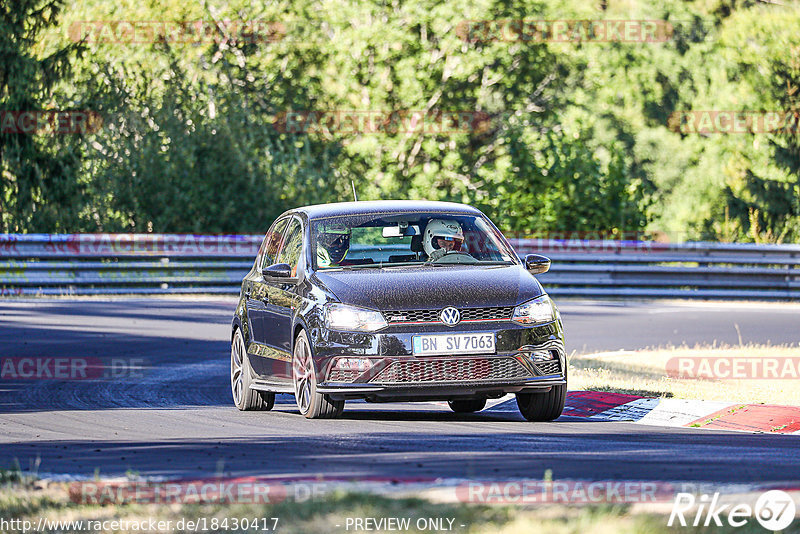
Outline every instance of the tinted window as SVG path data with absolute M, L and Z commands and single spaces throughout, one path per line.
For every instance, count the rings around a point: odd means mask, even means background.
M 262 258 L 259 268 L 262 269 L 277 262 L 276 259 L 282 244 L 282 238 L 283 232 L 289 219 L 285 218 L 276 222 L 267 234 L 262 245 L 260 253 Z
M 293 219 L 286 234 L 285 245 L 279 253 L 277 263 L 284 263 L 289 264 L 292 268 L 292 276 L 295 276 L 302 248 L 302 227 L 300 223 L 297 219 Z

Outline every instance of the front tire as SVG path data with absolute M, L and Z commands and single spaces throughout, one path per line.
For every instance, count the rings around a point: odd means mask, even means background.
M 292 361 L 292 372 L 296 403 L 301 414 L 309 419 L 337 418 L 343 412 L 345 400 L 333 401 L 327 395 L 321 394 L 316 391 L 317 382 L 316 377 L 316 371 L 310 346 L 306 332 L 302 330 L 296 339 Z
M 487 402 L 485 398 L 478 399 L 458 400 L 447 401 L 450 407 L 455 413 L 470 413 L 477 412 L 483 409 Z
M 562 414 L 566 399 L 567 385 L 560 385 L 558 386 L 552 386 L 548 392 L 540 393 L 517 393 L 516 398 L 519 410 L 525 419 L 529 421 L 538 422 L 551 421 L 556 419 Z
M 273 408 L 276 394 L 249 389 L 252 382 L 252 372 L 240 328 L 235 329 L 231 350 L 231 386 L 234 403 L 240 411 L 267 411 Z

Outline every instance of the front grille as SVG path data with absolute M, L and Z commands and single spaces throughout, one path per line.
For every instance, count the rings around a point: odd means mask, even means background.
M 412 310 L 408 311 L 394 311 L 384 312 L 384 317 L 389 324 L 396 323 L 415 322 L 413 323 L 424 322 L 439 322 L 439 314 L 441 310 Z
M 435 309 L 433 310 L 419 310 L 389 311 L 383 312 L 386 321 L 390 324 L 419 323 L 441 323 L 439 316 L 441 309 Z M 481 321 L 504 320 L 510 320 L 513 313 L 513 307 L 488 307 L 484 308 L 467 308 L 459 309 L 461 316 L 461 321 Z
M 531 375 L 520 362 L 513 358 L 476 358 L 474 359 L 441 359 L 398 361 L 394 362 L 372 379 L 372 383 L 396 384 L 396 383 L 482 381 L 527 378 Z
M 552 375 L 560 373 L 560 364 L 558 359 L 550 361 L 544 362 L 536 362 L 535 367 L 538 371 L 540 376 Z
M 513 307 L 500 307 L 498 308 L 468 308 L 461 310 L 462 321 L 492 320 L 505 319 L 510 320 L 513 313 Z
M 362 372 L 357 370 L 334 369 L 329 372 L 328 378 L 328 382 L 354 382 L 357 378 Z

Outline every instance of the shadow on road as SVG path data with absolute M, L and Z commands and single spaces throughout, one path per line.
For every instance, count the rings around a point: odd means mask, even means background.
M 148 441 L 78 440 L 23 442 L 4 444 L 0 461 L 7 468 L 16 460 L 23 468 L 38 463 L 40 473 L 65 473 L 84 477 L 122 475 L 131 471 L 139 475 L 173 478 L 252 475 L 373 477 L 524 478 L 540 479 L 549 468 L 556 478 L 611 480 L 679 480 L 750 483 L 800 480 L 800 460 L 796 457 L 797 440 L 787 436 L 758 436 L 711 432 L 642 434 L 589 431 L 586 424 L 556 423 L 531 427 L 532 432 L 451 432 L 437 434 L 429 425 L 424 432 L 337 433 L 337 426 L 347 425 L 348 421 L 328 422 L 319 429 L 326 436 L 256 436 L 246 439 L 184 439 Z M 378 412 L 369 415 L 385 417 L 390 414 Z

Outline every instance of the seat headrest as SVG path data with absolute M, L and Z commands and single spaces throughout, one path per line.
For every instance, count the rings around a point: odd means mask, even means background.
M 410 249 L 414 252 L 423 252 L 424 249 L 423 244 L 423 235 L 413 235 L 410 244 Z

